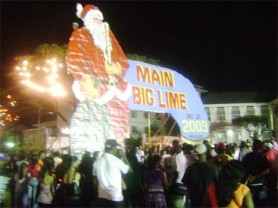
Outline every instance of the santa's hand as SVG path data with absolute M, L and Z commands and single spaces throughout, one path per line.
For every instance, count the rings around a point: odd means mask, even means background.
M 105 104 L 111 100 L 115 97 L 115 92 L 116 88 L 115 87 L 111 87 L 107 92 L 100 97 L 95 99 L 95 102 L 99 104 L 100 105 L 101 105 Z
M 99 87 L 95 87 L 95 81 L 97 80 L 93 79 L 90 75 L 83 75 L 82 79 L 80 81 L 80 90 L 85 97 L 89 100 L 93 100 L 99 97 L 100 92 L 99 91 Z
M 122 73 L 121 66 L 118 62 L 114 63 L 113 61 L 112 64 L 110 64 L 107 62 L 105 62 L 105 68 L 108 75 L 120 75 Z

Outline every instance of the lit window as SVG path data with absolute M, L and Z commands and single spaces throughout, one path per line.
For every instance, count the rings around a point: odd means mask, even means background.
M 255 111 L 253 106 L 247 106 L 246 111 L 246 115 L 255 115 Z
M 146 112 L 144 112 L 144 118 L 147 119 L 148 117 L 148 113 Z
M 236 118 L 240 117 L 240 110 L 238 106 L 233 106 L 232 109 L 232 119 L 236 119 Z
M 137 112 L 135 111 L 130 112 L 132 113 L 131 117 L 133 118 L 137 118 Z
M 217 110 L 217 117 L 218 121 L 225 121 L 225 112 L 224 107 L 218 107 Z
M 137 132 L 137 128 L 135 126 L 131 126 L 131 132 Z
M 242 138 L 242 132 L 240 131 L 235 131 L 234 134 L 235 141 L 236 140 L 240 141 Z
M 226 132 L 218 132 L 218 140 L 220 141 L 224 141 L 226 138 Z
M 267 105 L 262 105 L 261 108 L 261 115 L 268 115 L 269 114 L 269 110 Z
M 210 122 L 211 118 L 210 109 L 206 107 L 205 109 L 207 114 L 208 119 Z

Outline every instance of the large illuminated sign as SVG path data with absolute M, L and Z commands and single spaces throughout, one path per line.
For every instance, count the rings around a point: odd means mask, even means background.
M 129 68 L 125 76 L 125 78 L 132 87 L 132 95 L 129 100 L 129 106 L 130 110 L 134 110 L 164 113 L 170 113 L 176 121 L 180 128 L 182 136 L 188 139 L 195 140 L 201 140 L 207 138 L 209 134 L 209 124 L 206 113 L 201 100 L 197 92 L 191 82 L 180 74 L 175 71 L 166 68 L 132 60 L 129 60 Z
M 71 118 L 69 129 L 71 148 L 71 154 L 76 155 L 84 154 L 84 150 L 95 151 L 103 151 L 106 139 L 116 139 L 118 143 L 123 144 L 125 138 L 129 137 L 129 114 L 130 110 L 136 110 L 153 112 L 170 113 L 179 125 L 182 136 L 192 140 L 200 140 L 207 137 L 209 131 L 207 117 L 201 101 L 197 93 L 191 83 L 185 78 L 173 70 L 168 69 L 144 63 L 128 60 L 122 49 L 110 28 L 108 23 L 102 21 L 103 17 L 101 12 L 98 7 L 89 4 L 84 6 L 77 4 L 77 17 L 84 21 L 84 26 L 79 28 L 75 28 L 71 35 L 66 56 L 67 70 L 74 78 L 72 89 L 75 96 L 79 102 Z

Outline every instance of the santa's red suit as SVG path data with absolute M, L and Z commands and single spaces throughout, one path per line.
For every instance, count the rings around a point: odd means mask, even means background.
M 111 52 L 111 59 L 112 63 L 119 63 L 121 67 L 121 75 L 113 75 L 113 82 L 111 85 L 111 75 L 108 75 L 105 68 L 105 60 L 103 51 L 98 48 L 95 44 L 92 36 L 85 27 L 73 30 L 68 47 L 67 56 L 66 58 L 68 71 L 73 75 L 74 79 L 78 81 L 81 80 L 84 75 L 89 75 L 96 80 L 97 86 L 101 92 L 100 97 L 109 91 L 111 87 L 118 90 L 122 92 L 126 91 L 128 84 L 123 78 L 128 68 L 128 60 L 121 48 L 118 42 L 110 29 L 109 30 L 109 36 L 111 40 L 112 51 Z M 117 96 L 114 96 L 106 102 L 104 104 L 108 109 L 109 118 L 112 126 L 113 132 L 116 138 L 121 138 L 125 134 L 129 132 L 129 127 L 128 123 L 129 111 L 128 101 L 119 99 Z

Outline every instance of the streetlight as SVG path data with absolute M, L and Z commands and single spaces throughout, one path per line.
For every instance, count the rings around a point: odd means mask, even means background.
M 10 123 L 18 121 L 19 117 L 18 115 L 13 115 L 11 111 L 16 105 L 17 103 L 12 97 L 12 96 L 8 94 L 5 98 L 6 99 L 1 99 L 0 108 L 0 126 L 6 126 L 7 123 Z

